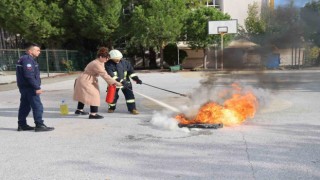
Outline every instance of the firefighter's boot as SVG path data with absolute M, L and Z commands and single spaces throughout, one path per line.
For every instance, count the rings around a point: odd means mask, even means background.
M 135 115 L 139 114 L 139 110 L 138 112 L 136 109 L 132 109 L 134 110 L 130 111 L 131 114 Z

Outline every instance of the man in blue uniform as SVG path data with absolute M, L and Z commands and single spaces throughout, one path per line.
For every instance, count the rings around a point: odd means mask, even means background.
M 26 51 L 25 55 L 21 56 L 16 65 L 16 69 L 17 85 L 19 89 L 21 95 L 20 99 L 20 103 L 18 117 L 18 131 L 36 130 L 36 132 L 45 131 L 51 131 L 55 129 L 52 127 L 47 127 L 44 123 L 42 118 L 43 112 L 43 106 L 40 98 L 40 94 L 42 94 L 40 74 L 38 63 L 34 60 L 40 55 L 40 49 L 39 45 L 31 43 L 27 45 Z M 31 110 L 32 108 L 34 121 L 36 126 L 32 127 L 27 124 L 27 117 Z
M 128 110 L 130 113 L 135 115 L 140 113 L 136 110 L 135 98 L 132 89 L 132 85 L 130 81 L 130 78 L 134 80 L 138 84 L 142 84 L 142 82 L 134 72 L 133 68 L 129 62 L 125 60 L 122 60 L 123 54 L 118 50 L 113 49 L 109 53 L 111 61 L 110 60 L 105 63 L 105 66 L 106 70 L 111 77 L 119 82 L 123 83 L 124 89 L 122 86 L 121 89 L 125 97 Z M 109 103 L 108 113 L 113 113 L 116 108 L 116 104 L 119 97 L 118 92 L 120 88 L 117 87 L 117 88 L 114 100 L 110 105 Z

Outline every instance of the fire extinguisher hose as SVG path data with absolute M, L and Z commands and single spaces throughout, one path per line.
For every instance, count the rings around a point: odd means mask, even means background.
M 145 83 L 141 83 L 143 84 L 154 88 L 169 92 L 175 94 L 177 94 L 181 96 L 187 97 L 187 95 L 172 91 L 158 87 Z

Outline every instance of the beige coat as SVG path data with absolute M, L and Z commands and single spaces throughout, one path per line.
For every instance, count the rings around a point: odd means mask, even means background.
M 94 106 L 100 106 L 100 93 L 99 88 L 98 81 L 97 77 L 100 76 L 109 84 L 113 84 L 117 82 L 109 76 L 105 70 L 104 63 L 99 61 L 98 59 L 95 59 L 87 65 L 83 73 L 80 74 L 77 78 L 75 82 L 73 99 L 84 104 Z

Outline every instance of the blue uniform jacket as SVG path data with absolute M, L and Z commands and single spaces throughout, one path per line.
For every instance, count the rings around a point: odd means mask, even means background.
M 124 80 L 130 82 L 130 78 L 136 77 L 137 76 L 134 72 L 134 70 L 132 66 L 129 61 L 124 60 L 120 60 L 120 62 L 118 63 L 113 62 L 115 61 L 110 60 L 105 63 L 105 68 L 108 74 L 114 79 L 119 82 L 121 82 Z
M 38 64 L 34 59 L 33 57 L 27 54 L 21 56 L 16 65 L 16 72 L 17 84 L 19 88 L 19 89 L 24 88 L 32 88 L 36 90 L 42 89 L 40 88 L 41 84 L 40 73 Z

